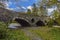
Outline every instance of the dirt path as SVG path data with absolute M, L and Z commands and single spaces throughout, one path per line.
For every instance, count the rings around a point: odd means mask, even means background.
M 34 29 L 34 30 L 39 28 L 31 27 L 29 27 L 27 28 L 22 29 L 29 38 L 30 36 L 30 40 L 42 40 L 42 39 L 33 33 L 30 32 L 29 29 Z

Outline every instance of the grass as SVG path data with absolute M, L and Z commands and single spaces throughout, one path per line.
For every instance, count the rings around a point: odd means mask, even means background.
M 23 34 L 25 33 L 20 29 L 13 29 L 15 30 L 11 29 L 7 29 L 7 27 L 5 23 L 1 22 L 0 23 L 0 35 L 1 33 L 0 38 L 0 40 L 30 40 L 30 38 L 25 35 L 27 34 Z M 1 36 L 1 35 L 2 35 L 3 36 Z
M 60 28 L 48 27 L 40 27 L 40 29 L 32 30 L 28 30 L 30 31 L 36 35 L 37 35 L 43 39 L 44 40 L 60 40 Z
M 19 30 L 8 30 L 8 36 L 9 34 L 8 40 L 29 40 L 29 38 L 25 35 L 23 31 L 18 29 Z
M 0 23 L 0 37 L 1 37 L 3 38 L 0 38 L 0 40 L 30 40 L 30 38 L 26 36 L 26 34 L 20 29 L 14 29 L 16 30 L 11 29 L 7 29 L 7 27 L 5 23 L 1 22 Z M 48 27 L 38 27 L 40 28 L 33 30 L 35 29 L 29 29 L 29 31 L 36 35 L 37 35 L 44 40 L 60 40 L 60 28 Z M 2 33 L 2 36 L 1 35 Z

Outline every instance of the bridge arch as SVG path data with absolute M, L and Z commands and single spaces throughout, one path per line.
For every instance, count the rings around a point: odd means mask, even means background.
M 23 18 L 15 18 L 15 21 L 19 23 L 20 25 L 24 27 L 31 26 L 29 22 L 27 22 L 29 21 Z
M 42 21 L 40 20 L 36 22 L 36 26 L 45 26 L 45 23 Z

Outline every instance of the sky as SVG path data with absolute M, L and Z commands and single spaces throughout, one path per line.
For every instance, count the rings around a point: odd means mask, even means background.
M 52 6 L 52 7 L 47 9 L 48 16 L 49 16 L 54 13 L 52 12 L 55 10 L 57 10 L 57 6 Z
M 28 7 L 28 9 L 31 8 L 29 9 L 33 8 L 31 7 L 35 2 L 36 4 L 37 0 L 20 0 L 16 2 L 15 0 L 9 0 L 9 2 L 5 2 L 5 3 L 7 7 L 7 9 L 19 11 L 18 10 L 22 11 L 21 10 L 25 11 L 23 10 L 26 10 Z
M 33 4 L 39 2 L 36 0 L 20 0 L 16 2 L 15 0 L 9 0 L 9 2 L 5 1 L 4 3 L 5 3 L 7 7 L 6 8 L 10 10 L 19 11 L 17 12 L 22 11 L 28 11 L 25 9 L 31 9 Z M 56 7 L 51 7 L 53 8 L 49 8 L 47 9 L 48 15 L 51 15 L 54 10 L 56 10 Z

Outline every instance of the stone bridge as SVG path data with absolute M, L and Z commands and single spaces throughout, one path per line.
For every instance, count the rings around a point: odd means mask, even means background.
M 0 21 L 9 22 L 7 21 L 13 20 L 21 24 L 21 26 L 42 26 L 46 25 L 46 18 L 48 17 L 44 16 L 39 16 L 31 14 L 27 14 L 18 12 L 16 12 L 2 8 L 0 8 Z
M 19 23 L 23 26 L 42 26 L 46 25 L 46 17 L 42 17 L 33 15 L 31 14 L 32 15 L 24 14 L 19 15 L 21 16 L 17 16 L 12 19 L 16 21 Z

